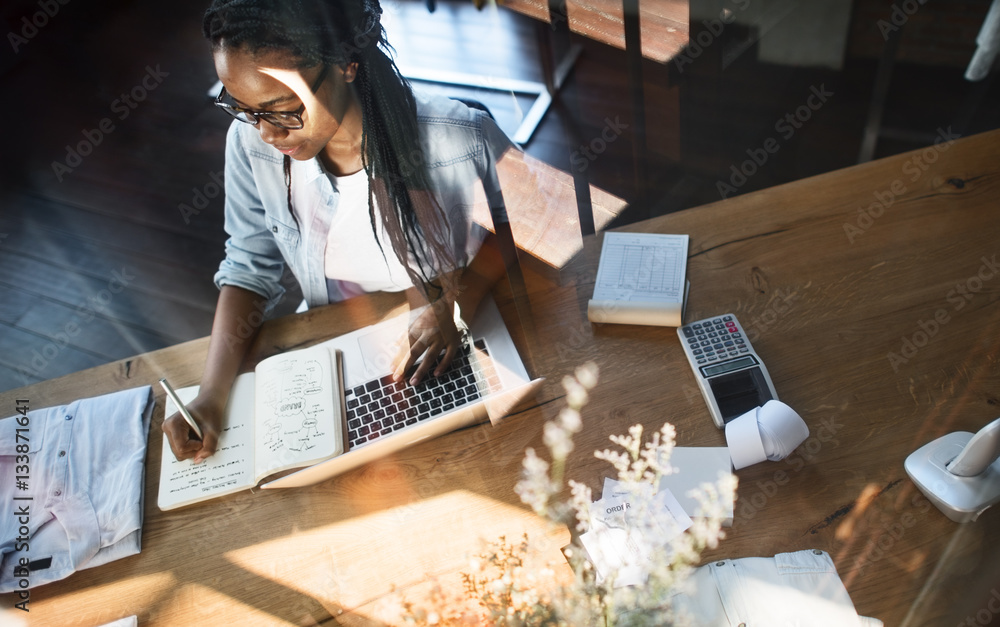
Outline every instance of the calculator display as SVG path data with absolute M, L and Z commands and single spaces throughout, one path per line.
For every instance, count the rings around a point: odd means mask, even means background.
M 715 365 L 709 366 L 703 366 L 701 369 L 705 377 L 710 377 L 719 374 L 748 367 L 758 363 L 752 356 L 745 356 L 730 361 Z
M 761 406 L 773 397 L 761 370 L 758 366 L 748 369 L 733 372 L 709 379 L 709 384 L 723 422 L 727 423 L 754 408 Z

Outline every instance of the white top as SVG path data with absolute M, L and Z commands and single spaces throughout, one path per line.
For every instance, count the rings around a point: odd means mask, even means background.
M 369 186 L 366 172 L 363 168 L 357 173 L 345 176 L 328 175 L 340 198 L 331 221 L 327 241 L 324 266 L 327 278 L 338 283 L 345 297 L 375 291 L 401 291 L 413 285 L 409 276 L 394 252 L 386 231 L 381 224 L 376 203 L 376 218 L 379 228 L 379 241 L 375 240 L 368 209 Z

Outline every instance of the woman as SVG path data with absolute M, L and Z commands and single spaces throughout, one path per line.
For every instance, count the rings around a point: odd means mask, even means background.
M 378 0 L 215 0 L 206 13 L 203 26 L 223 88 L 215 104 L 236 118 L 228 132 L 226 159 L 226 256 L 215 278 L 220 294 L 199 396 L 187 406 L 204 433 L 198 441 L 178 413 L 168 418 L 163 425 L 175 457 L 200 462 L 214 453 L 227 397 L 253 336 L 246 337 L 247 321 L 257 319 L 262 304 L 269 309 L 283 294 L 279 281 L 286 263 L 290 266 L 310 307 L 336 301 L 362 292 L 407 290 L 413 313 L 408 336 L 396 358 L 395 377 L 409 376 L 414 384 L 427 374 L 434 359 L 426 358 L 413 370 L 419 357 L 445 353 L 433 375 L 442 372 L 460 347 L 461 337 L 454 322 L 456 305 L 468 318 L 504 271 L 494 239 L 470 221 L 474 183 L 482 182 L 495 219 L 506 219 L 493 163 L 512 145 L 486 114 L 449 99 L 416 97 L 387 53 Z

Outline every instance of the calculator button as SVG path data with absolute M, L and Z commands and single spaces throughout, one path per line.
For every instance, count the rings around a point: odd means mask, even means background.
M 715 356 L 711 356 L 707 358 L 709 359 L 707 360 L 711 361 L 715 361 L 719 358 Z
M 702 364 L 707 363 L 707 359 L 705 358 L 700 358 L 702 359 L 698 359 L 697 362 L 699 365 Z
M 703 354 L 703 351 L 700 349 L 694 349 L 693 352 L 694 355 L 699 355 Z
M 719 350 L 723 348 L 723 345 L 720 343 L 716 343 L 712 345 L 714 349 Z
M 739 351 L 739 353 L 748 353 L 748 349 L 744 348 L 741 348 Z
M 730 347 L 734 346 L 734 342 L 730 341 L 723 342 L 726 347 Z
M 733 319 L 732 316 L 726 315 L 728 316 L 724 316 L 723 319 L 725 321 L 730 321 Z
M 717 318 L 711 321 L 715 324 L 717 324 L 721 323 L 721 319 L 719 318 Z
M 707 347 L 711 345 L 711 342 L 707 341 L 708 340 L 704 340 L 700 342 L 700 345 L 703 347 Z

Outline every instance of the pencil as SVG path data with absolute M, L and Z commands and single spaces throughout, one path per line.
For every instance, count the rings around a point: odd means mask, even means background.
M 185 405 L 180 399 L 172 387 L 165 378 L 161 378 L 159 381 L 164 390 L 178 408 L 179 412 L 192 429 L 199 440 L 203 438 L 201 430 L 189 412 Z

